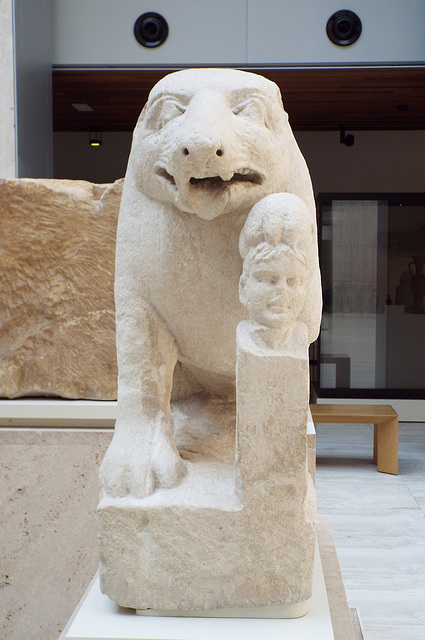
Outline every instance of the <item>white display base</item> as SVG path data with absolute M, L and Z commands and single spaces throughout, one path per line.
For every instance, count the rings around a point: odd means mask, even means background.
M 303 617 L 307 614 L 310 608 L 310 598 L 308 600 L 294 604 L 266 606 L 259 608 L 252 607 L 242 608 L 230 608 L 203 610 L 183 610 L 178 613 L 178 617 L 213 618 L 269 618 L 274 619 L 278 618 L 285 619 L 291 619 Z M 136 614 L 141 616 L 176 617 L 176 612 L 168 610 L 140 609 L 135 609 Z
M 114 428 L 117 410 L 117 401 L 68 400 L 47 398 L 33 398 L 12 400 L 0 399 L 0 427 L 62 427 Z M 308 434 L 315 434 L 314 425 L 310 417 L 308 423 Z
M 25 427 L 30 428 L 59 428 L 113 428 L 115 424 L 117 401 L 67 400 L 42 397 L 38 398 L 9 400 L 0 399 L 0 427 L 19 428 Z
M 293 619 L 262 618 L 262 608 L 258 608 L 258 618 L 238 618 L 204 617 L 137 616 L 134 610 L 122 609 L 100 592 L 98 576 L 94 579 L 59 640 L 257 640 L 261 638 L 268 640 L 334 640 L 334 637 L 319 550 L 316 546 L 313 591 L 309 611 L 304 617 Z
M 115 424 L 117 408 L 116 401 L 67 400 L 59 399 L 32 398 L 14 400 L 0 399 L 0 427 L 18 428 L 23 426 L 28 428 L 35 427 L 45 428 L 54 427 L 113 428 Z M 422 422 L 425 411 L 425 400 L 386 399 L 326 398 L 317 398 L 317 404 L 390 404 L 398 414 L 400 422 Z

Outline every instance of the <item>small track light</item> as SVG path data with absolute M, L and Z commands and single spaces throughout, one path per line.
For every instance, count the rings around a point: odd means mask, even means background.
M 100 147 L 102 144 L 102 132 L 90 132 L 89 135 L 89 143 L 91 147 Z

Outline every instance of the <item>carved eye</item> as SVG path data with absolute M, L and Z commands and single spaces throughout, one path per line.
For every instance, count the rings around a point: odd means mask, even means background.
M 294 278 L 288 278 L 287 281 L 287 285 L 291 287 L 294 287 L 298 285 L 302 284 L 302 280 L 298 278 L 292 277 Z
M 235 106 L 232 110 L 233 114 L 237 116 L 248 118 L 252 121 L 263 124 L 269 128 L 267 120 L 266 107 L 260 99 L 252 97 Z
M 259 283 L 263 284 L 267 284 L 273 286 L 277 284 L 279 279 L 277 275 L 271 274 L 269 273 L 262 272 L 255 274 L 255 278 Z
M 146 123 L 147 128 L 159 131 L 167 124 L 174 119 L 184 114 L 187 109 L 175 99 L 167 98 L 154 104 L 148 113 Z
M 158 128 L 162 128 L 172 120 L 180 116 L 185 113 L 186 108 L 175 100 L 168 100 L 163 103 L 160 115 L 158 124 Z

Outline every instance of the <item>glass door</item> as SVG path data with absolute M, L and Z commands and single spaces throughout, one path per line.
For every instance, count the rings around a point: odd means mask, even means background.
M 318 346 L 318 395 L 324 397 L 425 397 L 425 196 L 421 194 L 322 194 L 319 198 L 319 241 L 324 305 L 321 331 Z

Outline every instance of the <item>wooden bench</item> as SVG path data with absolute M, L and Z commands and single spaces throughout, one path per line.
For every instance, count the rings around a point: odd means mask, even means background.
M 398 430 L 399 426 L 398 415 L 390 405 L 361 405 L 339 404 L 311 404 L 310 407 L 314 423 L 352 423 L 367 424 L 372 423 L 374 427 L 374 436 L 373 459 L 379 472 L 398 475 Z

